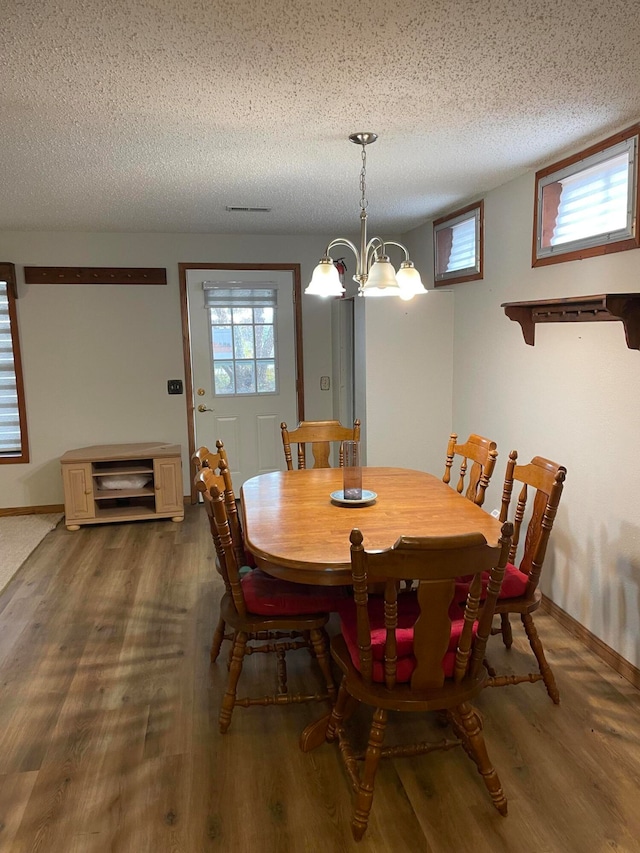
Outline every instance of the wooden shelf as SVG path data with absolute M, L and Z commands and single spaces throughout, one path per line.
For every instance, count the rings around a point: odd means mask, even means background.
M 535 343 L 535 324 L 543 323 L 620 321 L 623 323 L 627 345 L 631 349 L 640 349 L 640 293 L 614 293 L 544 300 L 502 303 L 506 316 L 520 324 L 525 342 L 532 347 Z
M 124 463 L 118 463 L 111 467 L 105 467 L 109 463 L 95 463 L 93 471 L 92 477 L 104 477 L 121 475 L 140 474 L 153 474 L 153 464 L 131 465 Z
M 147 488 L 134 489 L 132 488 L 112 490 L 102 490 L 98 489 L 94 490 L 94 500 L 113 500 L 143 497 L 156 496 L 153 487 Z

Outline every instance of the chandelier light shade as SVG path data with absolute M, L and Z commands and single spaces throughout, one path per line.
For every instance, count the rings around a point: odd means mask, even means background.
M 349 140 L 362 147 L 362 166 L 360 176 L 361 199 L 360 204 L 360 249 L 348 239 L 340 237 L 333 240 L 328 244 L 324 255 L 315 269 L 310 283 L 305 290 L 306 294 L 328 297 L 342 295 L 345 291 L 330 253 L 332 249 L 338 246 L 347 246 L 356 257 L 356 272 L 353 277 L 358 284 L 358 295 L 368 297 L 397 296 L 404 300 L 409 300 L 418 294 L 427 292 L 405 246 L 394 240 L 383 241 L 379 236 L 367 240 L 366 157 L 366 147 L 377 139 L 376 133 L 360 132 L 349 135 Z M 404 257 L 397 274 L 386 252 L 388 246 L 394 246 L 404 251 Z
M 306 288 L 305 293 L 313 295 L 326 296 L 339 296 L 346 291 L 341 283 L 338 271 L 335 266 L 333 260 L 329 257 L 323 257 L 314 270 L 310 284 Z

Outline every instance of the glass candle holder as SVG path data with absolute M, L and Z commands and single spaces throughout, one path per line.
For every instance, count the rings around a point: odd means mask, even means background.
M 360 450 L 358 441 L 343 441 L 343 492 L 345 500 L 362 500 L 362 470 L 360 464 Z

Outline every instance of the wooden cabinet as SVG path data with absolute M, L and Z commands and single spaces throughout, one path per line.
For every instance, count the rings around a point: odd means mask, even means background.
M 181 449 L 179 445 L 152 443 L 100 445 L 68 451 L 61 459 L 65 508 L 65 523 L 68 530 L 77 530 L 81 525 L 167 517 L 176 523 L 184 520 L 184 510 L 182 480 Z

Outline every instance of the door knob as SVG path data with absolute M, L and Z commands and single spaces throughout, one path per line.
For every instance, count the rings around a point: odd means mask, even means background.
M 198 412 L 202 412 L 201 413 L 209 411 L 215 411 L 211 408 L 210 408 L 203 404 L 199 404 L 197 408 Z

